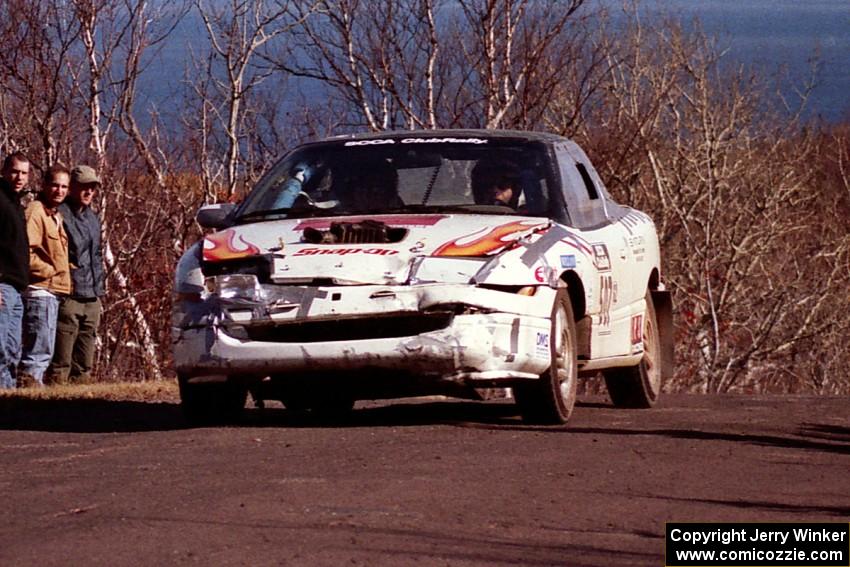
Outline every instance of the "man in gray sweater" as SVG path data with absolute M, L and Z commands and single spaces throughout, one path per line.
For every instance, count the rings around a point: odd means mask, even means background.
M 72 290 L 69 296 L 64 297 L 60 305 L 53 361 L 45 379 L 46 383 L 64 383 L 68 381 L 83 383 L 91 382 L 96 343 L 96 334 L 102 311 L 101 299 L 105 292 L 103 263 L 101 247 L 101 226 L 97 215 L 91 208 L 92 201 L 102 182 L 93 168 L 85 165 L 78 165 L 71 170 L 70 190 L 65 202 L 59 206 L 64 222 L 69 244 L 69 257 L 71 268 Z

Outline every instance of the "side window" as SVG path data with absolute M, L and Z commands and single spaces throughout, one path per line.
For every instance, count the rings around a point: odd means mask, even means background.
M 592 200 L 598 199 L 599 195 L 595 185 L 588 172 L 585 166 L 581 162 L 577 162 L 576 166 L 583 181 L 589 197 Z
M 603 194 L 594 179 L 589 167 L 585 163 L 587 159 L 583 152 L 572 142 L 566 142 L 557 145 L 556 150 L 562 182 L 562 189 L 567 207 L 574 226 L 584 228 L 602 225 L 608 221 Z

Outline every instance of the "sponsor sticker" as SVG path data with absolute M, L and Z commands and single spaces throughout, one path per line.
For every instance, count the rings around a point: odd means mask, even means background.
M 305 248 L 294 253 L 293 257 L 303 256 L 326 255 L 340 255 L 342 256 L 354 254 L 361 254 L 386 256 L 399 254 L 396 250 L 377 248 Z
M 534 276 L 536 281 L 541 283 L 545 283 L 546 269 L 544 266 L 540 266 L 534 270 Z
M 601 271 L 607 271 L 611 269 L 610 260 L 606 244 L 598 243 L 592 245 L 593 252 L 597 269 Z
M 470 144 L 479 145 L 488 143 L 488 139 L 472 138 L 443 137 L 445 138 L 405 138 L 397 142 L 403 144 L 442 144 L 446 143 L 461 144 Z M 394 139 L 375 139 L 373 140 L 357 140 L 345 142 L 343 146 L 350 147 L 380 145 L 392 145 L 397 143 Z
M 631 321 L 631 345 L 637 345 L 642 344 L 643 340 L 643 315 L 638 315 L 632 316 Z
M 535 351 L 537 355 L 542 356 L 549 356 L 549 345 L 550 337 L 549 333 L 543 332 L 536 332 L 536 340 Z
M 610 313 L 613 301 L 614 289 L 612 276 L 609 274 L 604 274 L 600 276 L 600 310 L 598 318 L 599 322 L 599 335 L 605 335 L 610 334 L 610 324 L 611 320 Z
M 356 146 L 386 145 L 388 144 L 390 145 L 395 143 L 395 141 L 391 139 L 378 139 L 374 140 L 362 140 L 348 141 L 343 145 L 347 147 Z
M 479 144 L 487 144 L 489 140 L 476 138 L 463 138 L 448 137 L 444 138 L 406 138 L 401 140 L 401 144 L 418 144 L 441 143 L 449 143 L 472 144 L 478 145 Z

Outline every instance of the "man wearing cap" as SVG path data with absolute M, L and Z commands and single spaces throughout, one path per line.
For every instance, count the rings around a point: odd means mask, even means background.
M 23 311 L 21 293 L 29 284 L 29 247 L 23 208 L 19 200 L 27 185 L 30 167 L 29 161 L 20 151 L 6 156 L 0 174 L 0 389 L 10 389 L 16 386 L 15 370 L 21 355 L 21 334 Z
M 70 173 L 66 166 L 54 165 L 45 172 L 42 188 L 36 200 L 32 201 L 26 208 L 27 231 L 29 244 L 29 270 L 30 284 L 23 293 L 24 311 L 22 341 L 22 356 L 17 375 L 17 387 L 31 387 L 44 385 L 44 374 L 52 360 L 60 298 L 69 295 L 71 288 L 68 254 L 68 240 L 58 208 L 68 194 Z
M 58 209 L 63 218 L 69 243 L 69 258 L 71 270 L 72 288 L 71 294 L 62 300 L 59 310 L 54 357 L 45 381 L 52 383 L 63 383 L 68 381 L 84 383 L 91 382 L 95 351 L 96 333 L 102 310 L 100 299 L 104 294 L 104 273 L 101 246 L 101 226 L 97 215 L 90 207 L 101 181 L 94 169 L 86 165 L 78 165 L 71 170 L 70 190 L 67 199 Z

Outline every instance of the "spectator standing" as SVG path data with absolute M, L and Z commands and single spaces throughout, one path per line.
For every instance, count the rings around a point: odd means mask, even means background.
M 23 313 L 23 305 L 20 293 L 27 287 L 29 279 L 29 256 L 27 235 L 23 208 L 20 203 L 20 198 L 27 185 L 30 166 L 29 161 L 20 151 L 6 156 L 0 174 L 0 248 L 0 389 L 10 389 L 16 386 L 15 369 L 20 358 L 21 348 L 21 329 Z
M 63 166 L 57 164 L 45 172 L 42 188 L 37 198 L 26 207 L 27 232 L 29 243 L 29 285 L 23 294 L 24 308 L 21 361 L 18 370 L 18 387 L 44 386 L 44 374 L 51 362 L 53 355 L 60 298 L 67 296 L 71 291 L 69 264 L 68 240 L 58 208 L 68 193 L 71 172 Z
M 93 168 L 85 165 L 78 165 L 71 170 L 70 189 L 67 200 L 58 208 L 63 218 L 69 242 L 69 257 L 71 269 L 72 290 L 70 295 L 60 302 L 54 356 L 47 378 L 50 383 L 63 383 L 69 381 L 83 383 L 91 382 L 95 351 L 96 335 L 102 311 L 101 297 L 104 293 L 104 273 L 101 246 L 101 227 L 98 217 L 91 207 L 94 196 L 101 184 L 101 180 Z

